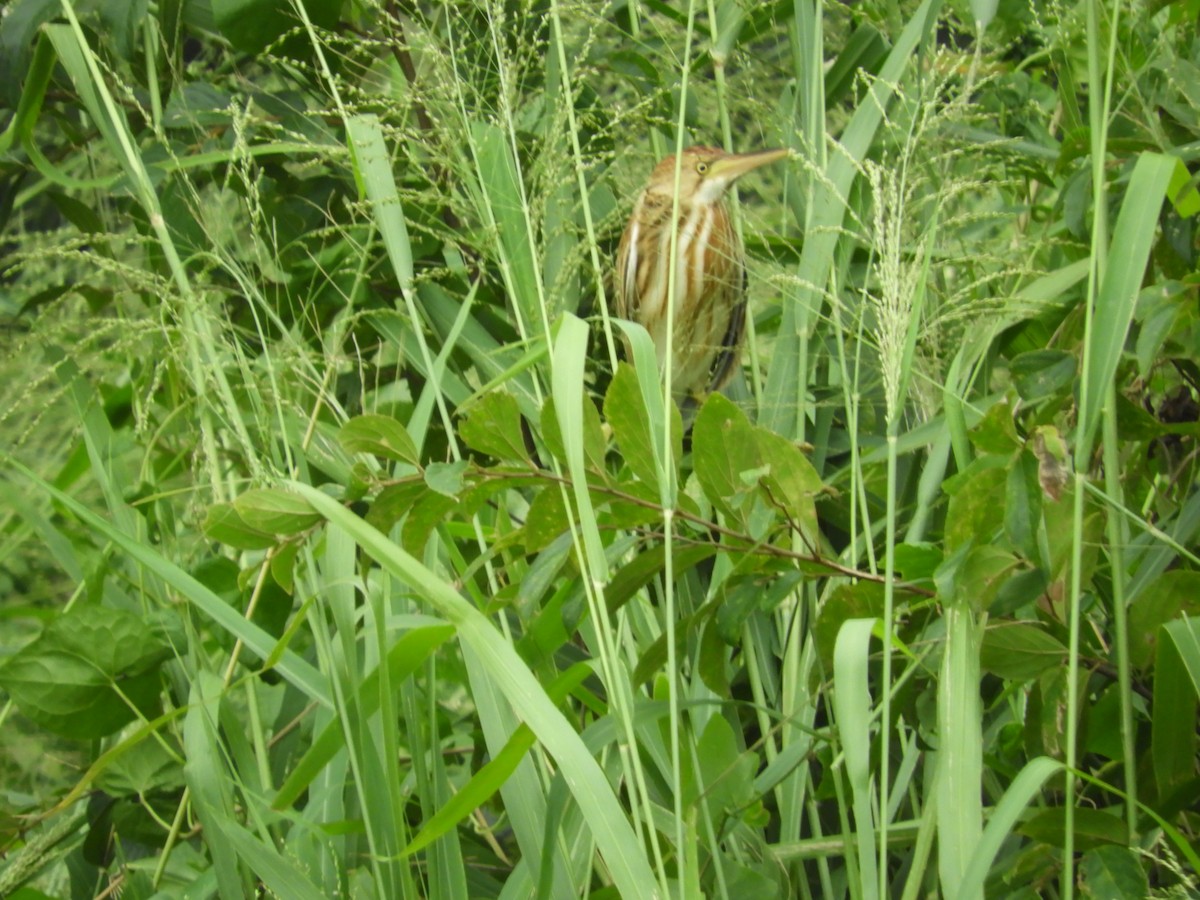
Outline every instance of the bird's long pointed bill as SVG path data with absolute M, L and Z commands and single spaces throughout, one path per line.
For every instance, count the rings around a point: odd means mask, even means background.
M 721 179 L 726 183 L 731 183 L 745 174 L 757 168 L 783 159 L 789 156 L 790 151 L 786 149 L 775 149 L 751 153 L 730 155 L 717 160 L 712 164 L 713 174 Z

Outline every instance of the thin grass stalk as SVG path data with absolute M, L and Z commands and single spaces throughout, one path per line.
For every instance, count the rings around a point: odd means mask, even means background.
M 686 129 L 686 114 L 692 51 L 695 28 L 696 0 L 689 0 L 684 52 L 681 64 L 679 114 L 676 127 L 675 163 L 668 259 L 666 318 L 666 346 L 663 385 L 664 408 L 669 412 L 664 418 L 661 433 L 661 457 L 669 465 L 672 458 L 671 414 L 674 325 L 677 286 L 678 228 L 680 201 L 680 185 Z M 688 869 L 690 850 L 686 837 L 683 815 L 680 740 L 680 681 L 676 645 L 676 601 L 674 588 L 673 539 L 674 505 L 663 504 L 664 575 L 663 582 L 670 712 L 669 733 L 671 757 L 672 793 L 677 861 L 680 878 Z M 667 482 L 660 478 L 660 493 L 667 489 Z
M 628 0 L 628 9 L 631 31 L 635 44 L 641 46 L 641 24 L 638 0 Z M 660 159 L 666 155 L 666 148 L 662 136 L 656 128 L 651 130 L 650 135 L 654 159 Z
M 617 367 L 618 360 L 608 300 L 605 289 L 604 267 L 599 256 L 599 247 L 591 211 L 590 194 L 586 180 L 575 110 L 570 68 L 563 39 L 559 0 L 551 0 L 551 20 L 559 67 L 565 88 L 567 118 L 572 150 L 572 157 L 585 227 L 589 256 L 593 269 L 603 328 L 611 366 L 614 373 Z
M 587 485 L 582 437 L 583 372 L 588 328 L 581 320 L 569 313 L 563 316 L 554 350 L 553 393 L 573 487 L 577 521 L 569 523 L 584 573 L 584 588 L 591 616 L 595 624 L 601 668 L 611 692 L 610 703 L 615 708 L 626 738 L 622 759 L 631 784 L 637 788 L 630 793 L 640 799 L 664 897 L 668 891 L 665 868 L 653 818 L 653 809 L 640 757 L 635 727 L 632 690 L 622 664 L 604 596 L 604 587 L 608 580 L 607 562 Z M 677 728 L 676 717 L 672 715 L 672 725 Z M 671 460 L 669 444 L 666 459 Z
M 47 31 L 68 71 L 103 133 L 117 155 L 118 161 L 132 184 L 134 195 L 146 213 L 181 298 L 180 308 L 186 341 L 188 369 L 193 388 L 200 396 L 206 393 L 207 373 L 214 381 L 229 423 L 247 460 L 256 474 L 258 459 L 253 449 L 255 445 L 246 430 L 220 360 L 210 322 L 202 309 L 164 218 L 158 199 L 144 162 L 136 149 L 127 125 L 108 89 L 70 1 L 62 0 L 74 47 L 59 41 L 62 26 L 47 26 Z M 217 431 L 209 405 L 201 403 L 201 439 L 209 469 L 209 481 L 215 500 L 227 500 L 231 493 L 218 464 Z M 85 83 L 85 72 L 70 64 L 73 58 L 82 64 L 91 83 Z M 197 335 L 200 346 L 193 339 Z
M 887 881 L 887 853 L 889 818 L 888 811 L 890 796 L 891 699 L 892 645 L 894 638 L 895 568 L 894 570 L 897 457 L 894 418 L 890 410 L 888 414 L 886 500 L 883 633 L 881 685 L 882 685 L 880 733 L 878 851 L 878 897 L 889 897 Z
M 510 101 L 511 77 L 504 46 L 503 29 L 497 28 L 493 13 L 496 5 L 491 2 L 488 6 L 489 32 L 497 61 L 497 67 L 501 88 L 499 92 L 501 116 L 506 134 L 509 140 L 512 163 L 516 170 L 516 185 L 520 195 L 522 219 L 525 227 L 525 237 L 531 252 L 538 247 L 521 164 L 520 146 Z M 553 341 L 544 282 L 538 267 L 534 266 L 534 284 L 536 288 L 544 339 L 548 347 Z
M 363 836 L 370 850 L 369 865 L 376 885 L 382 890 L 389 882 L 381 865 L 383 848 L 377 846 L 378 830 L 374 822 L 374 808 L 367 793 L 356 729 L 352 727 L 348 701 L 333 651 L 333 639 L 329 632 L 326 617 L 325 604 L 319 602 L 308 620 L 318 662 L 322 671 L 329 672 L 329 685 L 334 704 L 335 714 L 341 724 L 344 736 L 347 760 L 358 798 L 360 811 L 363 821 Z M 311 577 L 312 583 L 306 585 L 309 595 L 320 598 L 321 592 L 317 566 L 310 549 L 305 549 L 307 576 L 302 579 L 298 572 L 296 587 L 298 591 Z
M 1128 577 L 1124 562 L 1124 549 L 1129 540 L 1128 523 L 1123 515 L 1111 513 L 1107 516 L 1108 548 L 1112 582 L 1112 600 L 1120 702 L 1121 731 L 1127 838 L 1132 847 L 1137 839 L 1137 756 L 1135 748 L 1135 728 L 1132 703 L 1132 683 L 1126 599 L 1126 584 Z M 1115 383 L 1110 382 L 1106 398 L 1106 411 L 1103 424 L 1103 445 L 1105 476 L 1105 494 L 1119 505 L 1123 505 L 1124 495 L 1121 479 L 1116 409 L 1117 397 Z
M 727 88 L 725 68 L 730 45 L 735 44 L 746 14 L 733 2 L 726 2 L 723 6 L 727 15 L 734 16 L 736 24 L 727 26 L 726 33 L 722 36 L 715 0 L 706 0 L 712 46 L 711 55 L 714 75 L 718 116 L 721 125 L 722 145 L 727 152 L 735 153 L 727 94 Z M 745 318 L 745 344 L 750 360 L 750 386 L 756 411 L 761 406 L 762 394 L 762 384 L 757 347 L 756 328 L 754 316 L 748 309 Z M 740 246 L 745 246 L 743 221 L 736 183 L 726 191 L 732 222 Z
M 1112 24 L 1104 77 L 1100 55 L 1099 12 L 1100 0 L 1087 3 L 1087 52 L 1089 83 L 1093 85 L 1105 84 L 1103 101 L 1097 104 L 1094 94 L 1089 98 L 1089 130 L 1092 171 L 1092 200 L 1093 210 L 1090 259 L 1084 315 L 1084 341 L 1082 354 L 1079 407 L 1081 414 L 1077 423 L 1073 486 L 1071 572 L 1068 611 L 1069 642 L 1068 647 L 1065 755 L 1065 790 L 1063 869 L 1061 891 L 1066 900 L 1073 900 L 1075 885 L 1074 860 L 1074 802 L 1078 733 L 1080 619 L 1082 594 L 1084 489 L 1091 458 L 1090 434 L 1094 431 L 1087 412 L 1090 408 L 1089 383 L 1093 361 L 1091 353 L 1096 301 L 1103 276 L 1107 243 L 1107 214 L 1104 165 L 1107 145 L 1108 112 L 1110 108 L 1119 0 L 1114 0 Z
M 814 171 L 825 172 L 827 164 L 822 0 L 796 0 L 794 7 L 794 27 L 789 30 L 799 106 L 800 134 L 805 150 L 812 155 L 811 168 L 802 168 L 801 187 L 805 195 L 803 233 L 807 235 L 814 215 Z M 776 617 L 786 636 L 782 665 L 785 680 L 781 692 L 785 724 L 781 731 L 782 747 L 812 740 L 802 726 L 811 726 L 818 709 L 807 687 L 816 656 L 812 634 L 801 636 L 800 625 L 804 615 L 815 621 L 819 600 L 816 585 L 809 583 L 794 593 L 789 614 Z M 793 437 L 800 442 L 806 441 L 807 415 L 802 406 L 807 394 L 811 362 L 809 342 L 820 303 L 810 304 L 796 287 L 785 286 L 780 302 L 796 316 L 795 368 L 797 375 Z M 810 795 L 811 772 L 806 768 L 791 775 L 779 788 L 780 840 L 799 840 L 802 831 L 806 798 Z M 766 391 L 756 363 L 754 387 L 759 414 L 762 418 Z M 817 861 L 818 876 L 827 896 L 831 881 L 827 859 Z M 805 550 L 800 535 L 792 535 L 793 550 Z M 798 285 L 804 275 L 800 261 L 795 267 Z M 782 365 L 790 365 L 785 347 Z M 794 131 L 789 142 L 795 150 Z M 803 864 L 796 862 L 803 878 Z
M 475 169 L 482 200 L 479 211 L 488 229 L 495 234 L 499 230 L 499 225 L 488 188 L 478 143 L 462 87 L 465 79 L 459 70 L 457 45 L 454 27 L 448 22 L 446 28 L 453 84 L 455 88 L 456 111 L 461 121 L 471 161 Z M 496 240 L 497 259 L 505 289 L 512 301 L 514 319 L 523 344 L 530 341 L 528 325 L 518 302 L 513 260 L 509 256 L 504 241 Z M 536 377 L 532 381 L 536 405 L 540 408 L 544 401 L 544 393 L 540 379 Z

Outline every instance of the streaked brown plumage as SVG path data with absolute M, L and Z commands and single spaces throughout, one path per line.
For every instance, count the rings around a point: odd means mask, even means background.
M 787 157 L 788 150 L 771 150 L 747 154 L 730 154 L 718 149 L 697 146 L 684 149 L 679 177 L 675 289 L 671 351 L 672 393 L 678 404 L 720 388 L 732 374 L 738 360 L 744 328 L 744 250 L 733 227 L 724 198 L 727 188 L 748 171 Z M 659 161 L 637 201 L 619 245 L 615 283 L 617 314 L 644 325 L 655 343 L 660 369 L 665 369 L 667 349 L 667 297 L 671 237 L 670 224 L 675 186 L 675 156 Z

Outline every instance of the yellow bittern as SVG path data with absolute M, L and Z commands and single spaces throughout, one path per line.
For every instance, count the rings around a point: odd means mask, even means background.
M 732 375 L 739 357 L 745 322 L 745 251 L 733 226 L 724 198 L 727 189 L 746 172 L 787 157 L 787 149 L 735 155 L 713 148 L 696 146 L 683 150 L 678 183 L 678 218 L 671 222 L 676 183 L 674 155 L 659 161 L 638 200 L 619 244 L 615 282 L 617 315 L 636 321 L 647 329 L 656 347 L 660 371 L 667 367 L 667 308 L 672 226 L 676 229 L 674 296 L 672 304 L 671 375 L 672 396 L 682 407 L 688 399 L 699 401 L 705 393 L 719 389 Z

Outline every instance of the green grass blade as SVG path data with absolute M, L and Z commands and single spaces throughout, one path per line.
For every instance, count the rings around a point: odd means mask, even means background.
M 1080 434 L 1076 459 L 1088 459 L 1106 393 L 1106 386 L 1111 383 L 1120 360 L 1158 225 L 1159 214 L 1168 187 L 1181 163 L 1177 158 L 1153 153 L 1143 153 L 1137 161 L 1116 223 L 1098 296 L 1088 352 L 1089 365 L 1085 370 L 1086 383 L 1081 387 Z
M 981 839 L 976 847 L 957 891 L 948 890 L 948 895 L 963 898 L 982 897 L 984 881 L 1002 844 L 1011 834 L 1020 821 L 1023 812 L 1033 799 L 1045 781 L 1064 768 L 1060 762 L 1044 757 L 1039 757 L 1032 760 L 1021 770 L 992 812 Z
M 851 883 L 852 896 L 870 898 L 878 897 L 878 880 L 874 836 L 875 830 L 870 757 L 871 740 L 870 729 L 872 714 L 868 669 L 870 640 L 878 619 L 848 619 L 838 631 L 834 652 L 834 705 L 846 772 L 852 789 L 857 854 L 859 873 L 857 884 Z
M 290 487 L 306 498 L 318 512 L 350 533 L 362 548 L 388 571 L 407 584 L 457 628 L 460 638 L 472 648 L 492 679 L 562 769 L 617 886 L 624 897 L 658 897 L 657 882 L 635 836 L 601 770 L 580 739 L 512 647 L 493 625 L 453 588 L 371 526 L 325 494 L 306 485 L 292 482 Z

